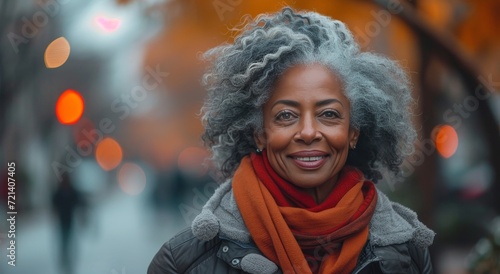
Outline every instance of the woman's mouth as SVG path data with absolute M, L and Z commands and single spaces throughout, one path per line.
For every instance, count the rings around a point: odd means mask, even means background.
M 299 161 L 310 162 L 312 162 L 317 161 L 323 158 L 322 156 L 318 156 L 316 157 L 295 157 L 293 158 Z
M 295 153 L 291 155 L 290 156 L 290 157 L 297 166 L 302 169 L 312 170 L 320 168 L 326 161 L 326 157 L 327 159 L 328 155 L 322 152 L 310 151 L 306 151 L 304 152 Z

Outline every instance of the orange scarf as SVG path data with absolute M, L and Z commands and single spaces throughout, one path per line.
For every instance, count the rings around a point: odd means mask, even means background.
M 249 156 L 243 158 L 234 176 L 232 186 L 235 199 L 244 221 L 257 246 L 265 256 L 280 266 L 284 273 L 351 273 L 356 265 L 358 257 L 368 238 L 368 225 L 374 211 L 377 198 L 374 183 L 349 174 L 349 178 L 357 178 L 358 182 L 347 191 L 334 207 L 315 212 L 303 208 L 286 206 L 279 206 L 271 193 L 257 176 Z

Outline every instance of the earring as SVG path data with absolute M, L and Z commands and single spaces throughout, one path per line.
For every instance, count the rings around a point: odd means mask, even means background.
M 261 149 L 257 148 L 256 151 L 256 153 L 260 154 L 262 151 Z
M 356 149 L 356 144 L 354 144 L 350 147 L 353 149 Z

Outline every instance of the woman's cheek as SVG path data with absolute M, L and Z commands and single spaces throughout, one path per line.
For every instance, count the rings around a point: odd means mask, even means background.
M 286 130 L 281 130 L 277 129 L 279 130 L 274 130 L 268 133 L 267 135 L 267 139 L 268 147 L 276 151 L 279 150 L 283 150 L 287 148 L 289 144 L 293 143 L 293 133 L 290 132 Z

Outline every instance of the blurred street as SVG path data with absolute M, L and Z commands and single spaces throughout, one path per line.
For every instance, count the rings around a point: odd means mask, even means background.
M 74 233 L 78 235 L 78 241 L 74 254 L 76 258 L 74 274 L 87 274 L 91 273 L 108 274 L 122 274 L 145 273 L 151 259 L 164 242 L 174 234 L 185 226 L 183 221 L 176 220 L 173 213 L 172 221 L 161 221 L 151 213 L 151 208 L 145 204 L 145 195 L 137 196 L 132 198 L 116 189 L 94 212 L 86 227 L 77 227 Z M 2 261 L 0 268 L 0 273 L 11 274 L 56 274 L 61 273 L 59 269 L 57 228 L 51 214 L 48 210 L 33 211 L 33 216 L 22 216 L 18 224 L 16 254 L 16 267 L 7 267 L 5 262 L 6 252 L 6 245 L 2 243 L 0 249 Z

